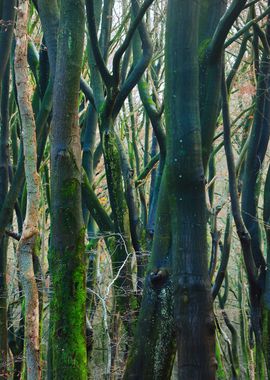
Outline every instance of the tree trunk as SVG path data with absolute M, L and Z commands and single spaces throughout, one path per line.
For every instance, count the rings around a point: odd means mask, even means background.
M 8 144 L 9 140 L 9 114 L 8 110 L 9 94 L 9 87 L 10 67 L 7 65 L 2 87 L 2 100 L 0 94 L 1 113 L 0 120 L 1 124 L 0 147 L 0 202 L 1 206 L 4 202 L 5 197 L 8 190 L 8 184 L 9 146 Z M 8 368 L 7 364 L 8 360 L 8 315 L 7 311 L 8 307 L 7 296 L 7 286 L 6 279 L 7 259 L 8 239 L 5 235 L 0 241 L 0 377 L 7 374 Z M 0 90 L 1 92 L 1 85 Z
M 24 163 L 27 193 L 27 208 L 24 222 L 22 235 L 18 247 L 18 259 L 20 275 L 25 299 L 25 331 L 26 349 L 27 379 L 39 380 L 41 377 L 39 342 L 39 307 L 38 290 L 34 272 L 33 258 L 39 234 L 38 226 L 39 216 L 39 177 L 37 171 L 37 148 L 34 116 L 31 103 L 32 91 L 29 81 L 27 54 L 28 40 L 27 29 L 29 10 L 29 4 L 28 0 L 20 0 L 18 6 L 18 11 L 16 33 L 15 63 L 14 63 L 17 91 L 19 109 L 21 118 L 24 150 Z
M 133 346 L 129 356 L 125 373 L 124 379 L 170 380 L 175 354 L 175 336 L 173 314 L 173 303 L 171 267 L 170 230 L 170 211 L 168 207 L 168 190 L 166 182 L 163 180 L 160 191 L 154 239 L 153 244 L 153 249 L 146 277 L 142 303 L 136 332 Z
M 215 351 L 215 327 L 212 306 L 212 299 L 208 274 L 208 258 L 207 254 L 205 184 L 203 165 L 199 103 L 199 65 L 198 52 L 199 6 L 198 2 L 188 2 L 176 0 L 169 0 L 168 5 L 166 46 L 165 109 L 167 136 L 167 153 L 160 191 L 152 255 L 145 286 L 144 297 L 134 346 L 129 359 L 125 375 L 125 379 L 169 379 L 175 350 L 174 343 L 176 334 L 178 357 L 178 379 L 215 379 L 216 368 Z M 143 336 L 138 335 L 144 330 Z
M 266 272 L 265 285 L 262 302 L 263 308 L 263 346 L 268 376 L 270 376 L 270 338 L 269 334 L 270 328 L 270 275 L 268 269 Z M 270 221 L 270 167 L 269 165 L 266 179 L 264 193 L 264 212 L 263 210 L 264 224 L 266 237 L 267 253 L 267 268 L 270 264 L 270 227 L 269 229 Z
M 9 151 L 8 143 L 9 141 L 9 115 L 8 110 L 9 88 L 9 81 L 10 71 L 8 62 L 9 58 L 12 39 L 14 26 L 15 8 L 14 10 L 15 0 L 5 0 L 0 3 L 0 16 L 2 24 L 0 31 L 0 104 L 1 108 L 0 121 L 1 132 L 0 149 L 0 209 L 1 211 L 8 189 L 8 173 Z M 7 320 L 7 293 L 6 274 L 7 252 L 7 239 L 4 235 L 0 240 L 0 378 L 3 374 L 5 376 L 7 372 L 8 347 Z
M 205 180 L 202 161 L 202 151 L 199 106 L 198 34 L 199 22 L 198 23 L 199 7 L 198 2 L 188 2 L 176 0 L 171 0 L 168 4 L 166 44 L 166 57 L 165 76 L 166 80 L 165 99 L 165 109 L 167 133 L 167 157 L 165 169 L 168 186 L 170 190 L 169 202 L 171 215 L 171 229 L 172 239 L 171 244 L 173 268 L 175 321 L 177 336 L 178 364 L 178 378 L 182 380 L 187 379 L 215 379 L 216 366 L 215 353 L 215 326 L 212 308 L 212 299 L 208 274 L 208 266 L 206 228 Z
M 53 292 L 51 307 L 50 330 L 51 328 L 50 348 L 52 353 L 50 374 L 51 378 L 64 379 L 87 379 L 87 367 L 85 329 L 85 304 L 86 300 L 85 281 L 85 274 L 86 266 L 84 252 L 84 246 L 85 230 L 83 224 L 81 200 L 81 159 L 80 132 L 78 124 L 78 98 L 84 38 L 84 1 L 80 0 L 72 1 L 61 1 L 58 48 L 54 86 L 51 155 L 51 186 L 52 202 L 51 213 L 52 219 L 50 257 L 50 269 L 52 278 Z

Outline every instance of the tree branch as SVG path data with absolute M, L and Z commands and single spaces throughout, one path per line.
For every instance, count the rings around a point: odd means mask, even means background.
M 82 76 L 80 79 L 80 88 L 83 93 L 88 101 L 89 101 L 95 110 L 96 110 L 96 108 L 94 98 L 94 94 L 92 89 L 84 79 Z
M 116 52 L 113 59 L 113 74 L 114 80 L 116 85 L 118 85 L 120 80 L 120 62 L 122 57 L 124 53 L 127 49 L 135 32 L 143 17 L 149 7 L 153 2 L 155 0 L 145 0 L 131 24 L 127 33 L 124 41 L 117 51 Z
M 224 47 L 226 48 L 232 44 L 235 41 L 251 27 L 255 24 L 260 21 L 270 13 L 270 6 L 266 8 L 266 9 L 261 15 L 251 20 L 242 28 L 232 37 L 226 41 Z
M 246 9 L 253 5 L 254 5 L 261 0 L 254 0 L 252 1 L 251 1 L 245 5 L 246 6 L 242 9 Z
M 107 88 L 111 88 L 113 81 L 112 83 L 113 78 L 109 71 L 108 70 L 102 55 L 99 44 L 97 34 L 95 18 L 94 9 L 94 5 L 93 0 L 86 0 L 87 20 L 89 33 L 92 45 L 92 49 L 94 56 L 97 65 L 102 78 Z
M 232 212 L 243 252 L 244 259 L 246 267 L 248 280 L 252 289 L 257 288 L 257 272 L 253 257 L 251 246 L 251 240 L 250 235 L 246 228 L 242 218 L 239 202 L 237 187 L 236 174 L 233 151 L 232 148 L 230 130 L 230 124 L 229 107 L 227 97 L 227 90 L 225 78 L 223 73 L 222 88 L 222 109 L 224 132 L 224 146 L 225 150 L 228 169 L 229 179 L 229 186 L 231 201 Z
M 138 176 L 136 180 L 135 181 L 135 186 L 138 187 L 142 185 L 146 180 L 146 179 L 150 174 L 151 172 L 155 167 L 159 160 L 160 156 L 159 154 L 156 154 L 149 162 Z
M 143 22 L 141 21 L 138 26 L 138 30 L 140 34 L 142 45 L 143 54 L 141 58 L 135 66 L 127 78 L 119 92 L 116 99 L 112 114 L 114 119 L 116 117 L 120 110 L 124 102 L 128 95 L 138 82 L 151 61 L 152 55 L 153 50 L 151 41 L 143 26 Z M 139 13 L 137 0 L 132 0 L 132 6 L 135 14 Z
M 233 24 L 243 9 L 247 1 L 248 0 L 233 0 L 232 4 L 229 7 L 221 19 L 214 34 L 211 42 L 209 48 L 209 60 L 212 61 L 217 59 L 220 55 L 223 49 L 224 44 L 227 36 Z
M 93 217 L 97 224 L 101 232 L 104 232 L 113 231 L 114 229 L 113 223 L 108 215 L 100 203 L 90 184 L 86 174 L 84 170 L 83 172 L 83 176 L 82 189 L 83 200 L 85 203 L 92 217 Z
M 7 229 L 6 228 L 5 233 L 6 235 L 13 238 L 14 239 L 18 241 L 21 239 L 21 234 L 17 233 L 13 231 L 11 231 Z

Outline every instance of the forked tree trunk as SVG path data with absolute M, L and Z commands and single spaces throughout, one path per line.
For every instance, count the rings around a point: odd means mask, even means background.
M 38 215 L 40 194 L 39 191 L 39 177 L 37 171 L 37 152 L 35 122 L 31 103 L 32 89 L 29 80 L 27 57 L 28 39 L 27 30 L 29 10 L 29 0 L 19 0 L 17 17 L 16 38 L 15 61 L 14 62 L 19 109 L 21 119 L 24 150 L 24 161 L 27 192 L 27 207 L 23 230 L 18 249 L 18 260 L 21 279 L 25 300 L 25 329 L 26 349 L 27 379 L 37 380 L 41 378 L 39 343 L 39 304 L 37 284 L 35 278 L 33 262 L 33 258 L 39 234 L 38 224 L 39 214 Z
M 199 1 L 169 0 L 168 5 L 166 42 L 165 111 L 167 135 L 167 154 L 160 192 L 152 254 L 145 286 L 144 298 L 140 315 L 135 343 L 130 355 L 124 379 L 170 379 L 172 365 L 175 349 L 175 339 L 178 353 L 178 378 L 182 380 L 214 380 L 216 372 L 215 345 L 215 326 L 212 305 L 212 299 L 208 274 L 208 265 L 206 225 L 205 179 L 203 166 L 199 98 L 199 68 L 198 45 L 199 23 Z

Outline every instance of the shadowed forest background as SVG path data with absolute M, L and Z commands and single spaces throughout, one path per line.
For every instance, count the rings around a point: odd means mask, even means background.
M 270 132 L 270 0 L 0 0 L 0 379 L 127 380 L 242 380 L 270 379 L 270 190 L 270 156 L 268 147 Z

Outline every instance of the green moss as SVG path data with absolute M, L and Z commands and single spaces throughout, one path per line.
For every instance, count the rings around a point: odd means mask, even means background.
M 209 45 L 211 41 L 211 38 L 207 38 L 209 39 L 206 39 L 202 41 L 201 42 L 199 46 L 198 55 L 200 64 L 205 58 L 206 54 L 206 53 Z
M 139 324 L 142 330 L 138 329 L 135 338 L 136 343 L 129 355 L 124 379 L 127 380 L 131 378 L 154 379 L 170 379 L 176 351 L 175 340 L 173 325 L 173 306 L 171 288 L 171 283 L 168 283 L 168 286 L 158 293 L 148 288 L 145 294 L 145 307 L 141 312 Z M 137 363 L 140 363 L 140 367 L 138 367 Z
M 119 180 L 122 176 L 120 163 L 120 159 L 115 135 L 112 130 L 104 135 L 104 143 L 103 147 L 104 151 L 106 166 L 106 173 L 107 177 L 110 200 L 113 216 L 114 222 L 116 226 L 117 232 L 128 232 L 126 231 L 128 224 L 125 220 L 127 213 L 127 206 L 125 200 L 123 185 L 121 180 Z
M 106 175 L 113 218 L 115 231 L 125 238 L 125 245 L 122 244 L 120 236 L 116 236 L 111 242 L 107 241 L 108 245 L 117 248 L 110 251 L 114 253 L 112 257 L 114 276 L 118 273 L 119 268 L 126 259 L 127 256 L 126 247 L 128 252 L 132 251 L 129 226 L 128 210 L 123 186 L 120 156 L 117 143 L 116 136 L 113 130 L 113 120 L 102 115 L 103 119 L 101 128 L 102 132 L 102 140 L 105 163 Z M 133 324 L 135 321 L 135 315 L 134 311 L 137 310 L 137 300 L 134 294 L 131 275 L 131 260 L 128 261 L 123 269 L 122 276 L 118 276 L 115 282 L 115 298 L 118 300 L 116 306 L 117 310 L 123 318 L 123 323 L 126 330 L 129 335 L 133 335 Z
M 97 249 L 98 244 L 98 240 L 96 239 L 90 239 L 86 245 L 86 250 L 90 251 L 93 250 Z
M 264 354 L 266 359 L 266 363 L 268 367 L 268 371 L 270 371 L 269 365 L 270 361 L 270 340 L 269 336 L 270 326 L 270 312 L 268 308 L 264 306 L 263 309 L 263 319 L 262 317 L 263 323 L 263 346 Z
M 52 265 L 51 267 L 54 290 L 52 304 L 51 322 L 52 340 L 52 346 L 53 378 L 69 380 L 75 378 L 85 380 L 87 377 L 87 361 L 85 335 L 85 307 L 86 301 L 85 278 L 86 267 L 84 254 L 85 250 L 84 242 L 85 230 L 83 227 L 75 240 L 74 248 L 66 248 L 63 252 L 56 249 L 52 251 Z
M 73 211 L 71 209 L 67 208 L 66 208 L 62 210 L 62 222 L 64 226 L 64 228 L 69 230 L 71 234 L 72 232 L 73 234 L 73 229 L 76 222 Z
M 78 188 L 80 185 L 79 181 L 75 178 L 74 178 L 64 181 L 61 191 L 62 196 L 68 198 L 72 197 L 76 195 L 78 191 Z
M 99 115 L 102 115 L 104 112 L 105 114 L 106 104 L 104 101 L 100 106 L 98 110 Z
M 34 254 L 39 257 L 40 255 L 41 239 L 40 235 L 37 235 L 35 241 L 34 250 Z
M 218 366 L 217 373 L 217 379 L 220 380 L 226 379 L 226 374 L 224 370 L 224 366 L 222 360 L 222 355 L 219 340 L 217 336 L 216 341 L 216 358 Z
M 139 83 L 139 87 L 142 93 L 142 95 L 144 99 L 144 101 L 148 103 L 148 105 L 155 107 L 156 107 L 155 101 L 154 103 L 152 96 L 149 93 L 149 87 L 148 83 L 144 80 L 141 80 Z

